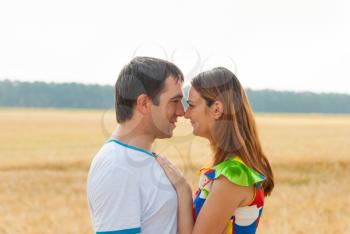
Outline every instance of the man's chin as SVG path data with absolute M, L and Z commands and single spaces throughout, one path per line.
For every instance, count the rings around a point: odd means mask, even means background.
M 168 129 L 167 131 L 163 131 L 156 137 L 159 139 L 171 138 L 173 135 L 173 129 Z
M 174 135 L 173 134 L 172 132 L 168 133 L 167 134 L 165 133 L 158 137 L 158 139 L 163 139 L 170 138 Z

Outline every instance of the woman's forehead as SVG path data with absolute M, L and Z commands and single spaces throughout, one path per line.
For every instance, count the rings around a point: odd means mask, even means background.
M 199 102 L 203 100 L 203 99 L 199 93 L 193 88 L 191 88 L 189 92 L 189 94 L 188 101 L 191 102 Z
M 189 93 L 189 97 L 196 99 L 200 98 L 200 94 L 192 87 L 191 86 Z

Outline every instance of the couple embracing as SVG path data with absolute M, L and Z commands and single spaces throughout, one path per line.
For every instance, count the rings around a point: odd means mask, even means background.
M 253 113 L 244 90 L 236 76 L 228 69 L 220 67 L 200 73 L 192 79 L 187 101 L 188 106 L 185 111 L 181 101 L 183 97 L 182 87 L 184 80 L 183 74 L 177 66 L 167 61 L 149 57 L 136 57 L 122 69 L 115 85 L 115 109 L 118 126 L 110 138 L 102 147 L 93 159 L 88 175 L 87 188 L 88 205 L 95 233 L 118 234 L 132 234 L 136 233 L 153 234 L 219 234 L 223 233 L 248 234 L 255 233 L 264 207 L 264 198 L 270 194 L 274 186 L 273 174 L 269 162 L 263 152 L 259 139 Z M 166 158 L 151 151 L 152 143 L 157 139 L 171 138 L 178 117 L 184 117 L 191 122 L 194 135 L 208 139 L 212 152 L 212 164 L 201 170 L 198 190 L 193 191 L 181 172 Z

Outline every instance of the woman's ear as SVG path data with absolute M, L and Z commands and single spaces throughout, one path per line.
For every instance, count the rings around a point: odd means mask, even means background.
M 149 97 L 145 94 L 142 94 L 138 96 L 136 102 L 136 110 L 142 114 L 144 114 L 144 115 L 148 113 L 149 105 L 149 101 L 150 101 Z
M 218 101 L 215 101 L 212 105 L 213 115 L 216 120 L 218 120 L 223 114 L 223 106 L 222 102 Z

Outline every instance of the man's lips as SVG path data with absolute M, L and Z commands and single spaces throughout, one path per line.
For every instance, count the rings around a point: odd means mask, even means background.
M 169 121 L 172 126 L 173 124 L 173 127 L 176 127 L 176 124 L 177 120 L 172 120 L 174 121 Z

